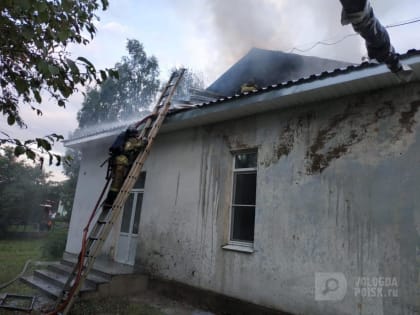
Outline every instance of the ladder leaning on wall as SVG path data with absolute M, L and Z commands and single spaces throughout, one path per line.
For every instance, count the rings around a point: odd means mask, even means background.
M 65 285 L 61 295 L 57 300 L 56 308 L 48 314 L 67 314 L 71 308 L 78 294 L 98 255 L 112 228 L 122 211 L 129 195 L 137 180 L 156 136 L 169 110 L 172 97 L 184 74 L 185 69 L 181 69 L 172 73 L 158 100 L 152 113 L 135 126 L 143 125 L 137 139 L 147 139 L 145 146 L 141 148 L 139 153 L 127 175 L 121 188 L 110 209 L 103 208 L 97 220 L 88 236 L 89 227 L 109 182 L 105 186 L 86 227 L 85 226 L 81 252 L 79 255 L 78 261 Z

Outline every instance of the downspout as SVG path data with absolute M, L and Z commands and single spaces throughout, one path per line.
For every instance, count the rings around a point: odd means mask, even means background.
M 375 16 L 369 0 L 340 0 L 343 7 L 341 22 L 343 25 L 352 24 L 354 30 L 362 36 L 365 40 L 369 58 L 372 59 L 376 59 L 378 62 L 385 63 L 392 72 L 396 73 L 404 69 L 399 60 L 399 55 L 395 51 L 394 47 L 392 46 L 388 32 Z

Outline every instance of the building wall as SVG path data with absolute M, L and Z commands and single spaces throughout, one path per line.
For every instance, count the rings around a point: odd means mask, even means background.
M 276 111 L 230 122 L 160 135 L 149 158 L 136 264 L 145 268 L 153 274 L 263 305 L 299 314 L 415 314 L 420 311 L 418 303 L 420 230 L 420 167 L 420 144 L 419 131 L 420 84 L 411 84 L 400 87 L 293 109 Z M 254 253 L 248 254 L 221 249 L 229 238 L 229 221 L 232 180 L 232 150 L 258 147 L 257 203 L 256 212 Z M 315 272 L 341 272 L 347 279 L 347 293 L 341 302 L 315 301 Z M 379 277 L 394 277 L 398 283 L 398 297 L 389 298 L 355 296 L 354 287 L 358 277 L 367 277 L 373 281 Z
M 82 148 L 82 160 L 80 166 L 78 179 L 73 206 L 69 228 L 69 232 L 66 247 L 66 252 L 78 254 L 81 248 L 83 230 L 86 225 L 103 188 L 106 182 L 105 178 L 107 169 L 106 165 L 99 167 L 108 156 L 108 149 L 113 140 L 108 139 L 107 140 L 98 142 L 93 145 L 86 146 Z M 104 251 L 109 250 L 107 247 Z M 92 226 L 95 222 L 93 220 Z

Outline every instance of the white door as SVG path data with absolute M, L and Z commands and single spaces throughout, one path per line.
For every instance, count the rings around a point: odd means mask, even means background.
M 125 205 L 122 215 L 120 232 L 115 259 L 118 262 L 125 264 L 134 265 L 136 253 L 137 242 L 139 230 L 140 219 L 143 196 L 144 188 L 144 176 L 142 176 L 130 194 Z

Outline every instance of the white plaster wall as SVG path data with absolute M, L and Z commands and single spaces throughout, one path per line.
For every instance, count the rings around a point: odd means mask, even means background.
M 82 148 L 82 158 L 72 211 L 66 248 L 66 252 L 78 254 L 81 248 L 83 230 L 86 225 L 105 183 L 106 169 L 106 165 L 101 168 L 100 166 L 107 157 L 108 153 L 108 148 L 110 144 L 110 140 L 100 142 Z M 92 226 L 95 222 L 93 220 Z
M 149 160 L 137 257 L 137 263 L 156 275 L 296 314 L 414 314 L 419 311 L 417 291 L 418 275 L 416 248 L 419 243 L 420 222 L 419 207 L 420 170 L 418 166 L 420 153 L 418 130 L 419 86 L 415 84 L 408 86 L 286 111 L 279 111 L 221 124 L 160 135 Z M 249 254 L 227 251 L 220 248 L 227 242 L 230 210 L 232 156 L 230 150 L 258 146 L 259 156 L 255 235 L 255 253 Z M 314 300 L 314 272 L 342 272 L 347 277 L 349 289 L 342 302 L 318 302 Z M 361 276 L 376 277 L 397 277 L 399 298 L 362 298 L 353 296 L 354 279 Z

